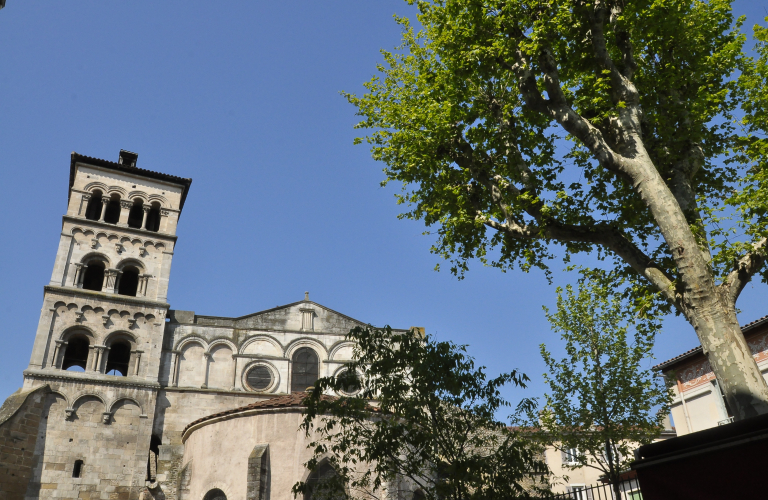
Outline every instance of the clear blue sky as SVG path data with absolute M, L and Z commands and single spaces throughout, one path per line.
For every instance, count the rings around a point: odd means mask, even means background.
M 308 290 L 311 299 L 362 321 L 399 327 L 422 326 L 439 338 L 470 344 L 470 353 L 493 374 L 518 367 L 533 378 L 528 395 L 542 394 L 540 342 L 557 347 L 559 337 L 551 332 L 540 307 L 554 303 L 554 290 L 539 272 L 505 274 L 474 264 L 464 281 L 433 269 L 438 260 L 428 252 L 433 237 L 422 235 L 422 224 L 396 220 L 395 186 L 380 188 L 381 166 L 372 161 L 366 146 L 353 146 L 354 109 L 337 93 L 341 90 L 359 92 L 381 58 L 378 50 L 397 46 L 400 34 L 391 14 L 411 14 L 413 9 L 401 1 L 266 2 L 165 1 L 161 2 L 37 2 L 10 0 L 0 14 L 0 179 L 4 193 L 0 254 L 0 400 L 18 388 L 27 365 L 42 303 L 43 288 L 50 278 L 67 198 L 70 151 L 115 161 L 121 148 L 139 153 L 138 167 L 194 179 L 181 219 L 168 296 L 172 307 L 209 315 L 237 316 L 300 300 Z M 671 318 L 658 342 L 657 357 L 664 360 L 699 344 L 691 328 L 678 318 Z M 739 304 L 743 323 L 767 314 L 765 285 L 749 285 Z M 765 15 L 763 1 L 738 1 L 736 12 L 749 14 L 749 26 Z M 555 283 L 563 284 L 568 277 L 556 272 Z

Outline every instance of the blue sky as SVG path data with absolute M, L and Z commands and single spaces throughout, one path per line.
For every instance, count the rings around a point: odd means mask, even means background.
M 300 300 L 308 290 L 312 300 L 366 322 L 397 327 L 422 326 L 439 338 L 469 344 L 469 352 L 492 373 L 519 368 L 534 379 L 526 395 L 538 397 L 544 390 L 538 344 L 558 345 L 558 335 L 551 331 L 540 306 L 554 304 L 555 294 L 540 272 L 503 274 L 475 263 L 463 281 L 432 269 L 439 260 L 428 252 L 433 237 L 423 236 L 421 223 L 396 220 L 395 186 L 380 188 L 382 166 L 372 161 L 366 146 L 353 146 L 355 113 L 338 91 L 360 92 L 381 58 L 378 50 L 397 46 L 400 34 L 391 14 L 411 14 L 414 10 L 402 1 L 265 2 L 40 2 L 9 0 L 0 14 L 0 175 L 4 196 L 0 253 L 0 338 L 0 399 L 20 387 L 38 322 L 44 285 L 49 281 L 66 204 L 70 151 L 115 161 L 121 148 L 139 153 L 138 167 L 194 178 L 181 220 L 168 297 L 172 307 L 209 315 L 237 316 Z M 666 359 L 698 345 L 693 329 L 678 317 L 669 319 L 657 344 L 657 358 Z M 739 302 L 742 323 L 766 315 L 765 285 L 749 285 Z M 747 14 L 750 26 L 766 15 L 763 2 L 737 1 L 736 12 Z M 563 284 L 570 277 L 556 271 L 555 284 Z

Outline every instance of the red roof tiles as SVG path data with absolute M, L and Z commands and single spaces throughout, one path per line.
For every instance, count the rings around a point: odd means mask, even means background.
M 661 363 L 656 365 L 651 369 L 658 370 L 662 370 L 682 360 L 693 356 L 702 352 L 702 347 L 699 346 Z M 768 314 L 754 321 L 748 323 L 742 326 L 742 332 L 745 333 L 755 327 L 768 322 Z

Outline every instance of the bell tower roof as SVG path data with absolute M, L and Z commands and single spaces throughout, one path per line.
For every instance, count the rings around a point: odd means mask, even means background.
M 77 163 L 90 165 L 119 172 L 135 175 L 171 183 L 182 186 L 182 192 L 179 206 L 179 210 L 183 209 L 184 203 L 190 186 L 192 182 L 192 178 L 184 178 L 168 174 L 142 169 L 135 166 L 137 160 L 138 154 L 121 150 L 120 155 L 121 162 L 112 162 L 107 160 L 90 157 L 73 152 L 71 153 L 70 176 L 69 180 L 70 194 L 75 181 L 76 167 Z

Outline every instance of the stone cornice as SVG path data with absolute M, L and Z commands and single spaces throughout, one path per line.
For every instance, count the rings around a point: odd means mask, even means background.
M 161 387 L 159 383 L 133 377 L 118 377 L 107 375 L 97 375 L 89 373 L 75 372 L 69 372 L 62 370 L 38 369 L 28 369 L 23 372 L 24 377 L 45 380 L 57 380 L 71 382 L 86 382 L 107 385 L 128 386 L 140 388 L 155 389 L 160 389 Z
M 170 304 L 163 302 L 146 299 L 142 299 L 125 295 L 111 294 L 78 288 L 57 286 L 58 285 L 48 285 L 44 287 L 44 292 L 51 292 L 74 297 L 81 297 L 102 300 L 112 303 L 118 303 L 138 305 L 166 310 L 170 308 Z
M 89 226 L 102 228 L 117 232 L 122 232 L 142 237 L 146 239 L 154 239 L 171 241 L 175 243 L 178 239 L 178 235 L 160 232 L 156 232 L 133 228 L 126 226 L 117 226 L 119 225 L 104 222 L 91 220 L 87 218 L 68 215 L 64 215 L 62 217 L 62 221 L 80 224 L 85 224 Z

